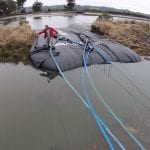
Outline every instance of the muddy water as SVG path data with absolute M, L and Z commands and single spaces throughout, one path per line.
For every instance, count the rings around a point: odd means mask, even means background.
M 86 149 L 93 150 L 102 148 L 103 149 L 107 149 L 105 142 L 102 139 L 102 137 L 96 124 L 90 113 L 75 94 L 68 86 L 60 76 L 57 76 L 53 73 L 48 73 L 36 70 L 29 65 L 17 64 L 7 64 L 0 64 L 0 134 L 0 149 L 5 150 L 68 150 L 82 150 Z M 143 60 L 141 63 L 127 64 L 114 63 L 113 66 L 105 65 L 96 65 L 88 67 L 94 83 L 101 95 L 112 109 L 123 122 L 126 126 L 141 142 L 148 150 L 150 146 L 150 98 L 150 82 L 149 78 L 150 74 L 150 62 Z M 131 140 L 116 122 L 112 116 L 108 112 L 91 87 L 88 79 L 86 76 L 86 85 L 88 89 L 88 93 L 96 111 L 107 125 L 128 149 L 138 149 Z M 33 15 L 26 18 L 34 29 L 41 29 L 44 25 L 48 23 L 59 28 L 76 23 L 92 23 L 95 18 L 82 18 L 82 16 L 74 16 L 70 22 L 67 16 L 44 16 L 38 20 L 33 19 Z M 65 73 L 66 76 L 73 85 L 80 93 L 83 97 L 83 92 L 81 86 L 81 79 L 82 67 Z M 119 72 L 116 67 L 120 70 Z

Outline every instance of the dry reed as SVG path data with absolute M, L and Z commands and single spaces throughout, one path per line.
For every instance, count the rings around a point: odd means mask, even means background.
M 113 39 L 129 47 L 138 53 L 142 55 L 150 55 L 150 23 L 139 22 L 133 21 L 125 21 L 123 22 L 119 21 L 115 22 L 111 21 L 96 21 L 92 24 L 91 29 L 92 31 L 100 34 L 105 36 L 105 37 Z
M 35 33 L 35 32 L 31 30 L 30 26 L 25 22 L 24 23 L 20 23 L 20 25 L 19 26 L 14 28 L 10 27 L 4 27 L 6 26 L 0 27 L 0 55 L 1 61 L 25 61 L 27 60 L 29 48 L 30 48 L 32 44 L 36 34 Z

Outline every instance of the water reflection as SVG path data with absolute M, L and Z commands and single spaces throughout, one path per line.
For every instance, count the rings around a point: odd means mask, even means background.
M 46 78 L 48 83 L 52 80 L 55 79 L 56 75 L 57 77 L 57 73 L 50 71 L 46 72 L 39 73 L 41 74 L 39 75 Z
M 67 17 L 68 25 L 71 25 L 75 23 L 75 16 L 73 15 L 68 15 Z
M 10 18 L 0 21 L 0 24 L 4 26 L 10 24 L 12 22 L 16 22 L 18 20 L 16 16 L 15 18 Z
M 40 16 L 37 16 L 33 17 L 33 19 L 42 19 L 42 17 Z
M 27 15 L 23 17 L 27 19 L 25 20 L 28 21 L 31 26 L 32 29 L 34 30 L 38 30 L 44 28 L 45 24 L 49 24 L 49 25 L 54 27 L 56 28 L 60 28 L 72 25 L 73 24 L 79 24 L 77 23 L 84 24 L 90 24 L 96 20 L 97 16 L 88 16 L 82 15 L 68 14 L 70 15 L 62 14 L 47 14 L 43 15 Z M 6 19 L 2 21 L 0 21 L 0 24 L 5 25 L 13 26 L 17 26 L 19 24 L 19 20 L 20 16 L 19 16 L 15 18 L 15 21 L 14 18 L 8 19 L 8 22 Z M 34 18 L 39 17 L 41 18 L 36 19 Z M 2 23 L 5 22 L 5 24 Z
M 8 26 L 15 27 L 19 25 L 19 23 L 23 21 L 23 22 L 27 21 L 25 16 L 20 16 L 22 17 L 18 17 L 8 18 L 0 20 L 0 25 L 3 26 Z
M 57 74 L 53 72 L 43 72 L 34 69 L 29 65 L 25 65 L 21 63 L 17 64 L 0 64 L 0 120 L 4 120 L 0 123 L 1 135 L 0 149 L 30 150 L 53 149 L 69 149 L 73 150 L 80 149 L 95 149 L 100 147 L 104 149 L 97 141 L 101 140 L 99 137 L 99 133 L 95 123 L 89 112 L 80 102 L 74 93 L 70 90 L 65 82 L 61 78 L 57 78 Z M 135 132 L 136 137 L 143 143 L 146 148 L 150 147 L 150 143 L 148 139 L 150 139 L 150 117 L 148 107 L 150 108 L 150 104 L 133 85 L 110 65 L 93 65 L 88 68 L 93 78 L 95 85 L 115 113 L 124 121 L 131 132 Z M 145 94 L 149 96 L 150 82 L 149 80 L 150 72 L 149 68 L 150 64 L 147 60 L 142 62 L 133 64 L 124 64 L 116 63 L 116 65 L 126 73 L 130 79 L 136 83 Z M 27 16 L 27 20 L 28 20 L 33 29 L 39 29 L 47 23 L 53 24 L 57 27 L 68 25 L 70 22 L 73 23 L 93 22 L 96 17 L 91 17 L 79 15 L 67 17 L 45 16 L 38 20 L 34 20 L 33 16 Z M 113 131 L 116 136 L 124 142 L 128 149 L 135 149 L 129 143 L 124 137 L 116 124 L 114 123 L 112 118 L 105 109 L 91 88 L 88 82 L 87 84 L 88 90 L 97 113 L 101 115 L 104 120 Z M 76 69 L 65 73 L 67 77 L 79 92 L 81 91 L 81 86 L 80 82 L 81 74 L 81 69 Z

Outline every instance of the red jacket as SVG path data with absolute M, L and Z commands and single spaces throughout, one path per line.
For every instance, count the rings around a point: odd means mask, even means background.
M 49 30 L 48 28 L 50 35 L 51 39 L 54 35 L 54 33 L 58 33 L 54 28 L 50 27 L 49 26 Z M 44 33 L 44 38 L 48 37 L 47 36 L 46 31 L 46 29 L 43 30 L 37 34 L 41 34 Z

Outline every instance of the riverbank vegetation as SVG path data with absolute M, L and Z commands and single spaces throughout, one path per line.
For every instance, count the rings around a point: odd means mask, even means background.
M 19 13 L 25 13 L 25 8 L 23 6 L 26 1 L 27 0 L 0 0 L 0 16 L 3 17 L 4 16 L 15 15 Z
M 12 12 L 16 11 L 17 7 L 17 5 L 15 1 L 11 0 L 9 1 L 0 1 L 0 16 L 4 15 L 8 15 L 12 14 Z
M 25 22 L 21 22 L 19 26 L 14 28 L 12 27 L 6 27 L 4 26 L 0 28 L 0 61 L 3 62 L 10 62 L 27 61 L 28 59 L 28 54 L 29 50 L 32 45 L 33 42 L 35 38 L 36 33 L 35 32 L 31 30 L 30 26 Z
M 102 17 L 99 17 L 91 26 L 91 31 L 97 33 L 106 37 L 107 38 L 113 39 L 118 42 L 129 47 L 139 54 L 142 55 L 146 55 L 150 56 L 150 23 L 133 21 L 115 21 L 115 22 L 109 19 L 98 19 Z
M 32 7 L 33 12 L 38 12 L 42 11 L 42 7 L 43 3 L 36 1 L 35 1 Z

